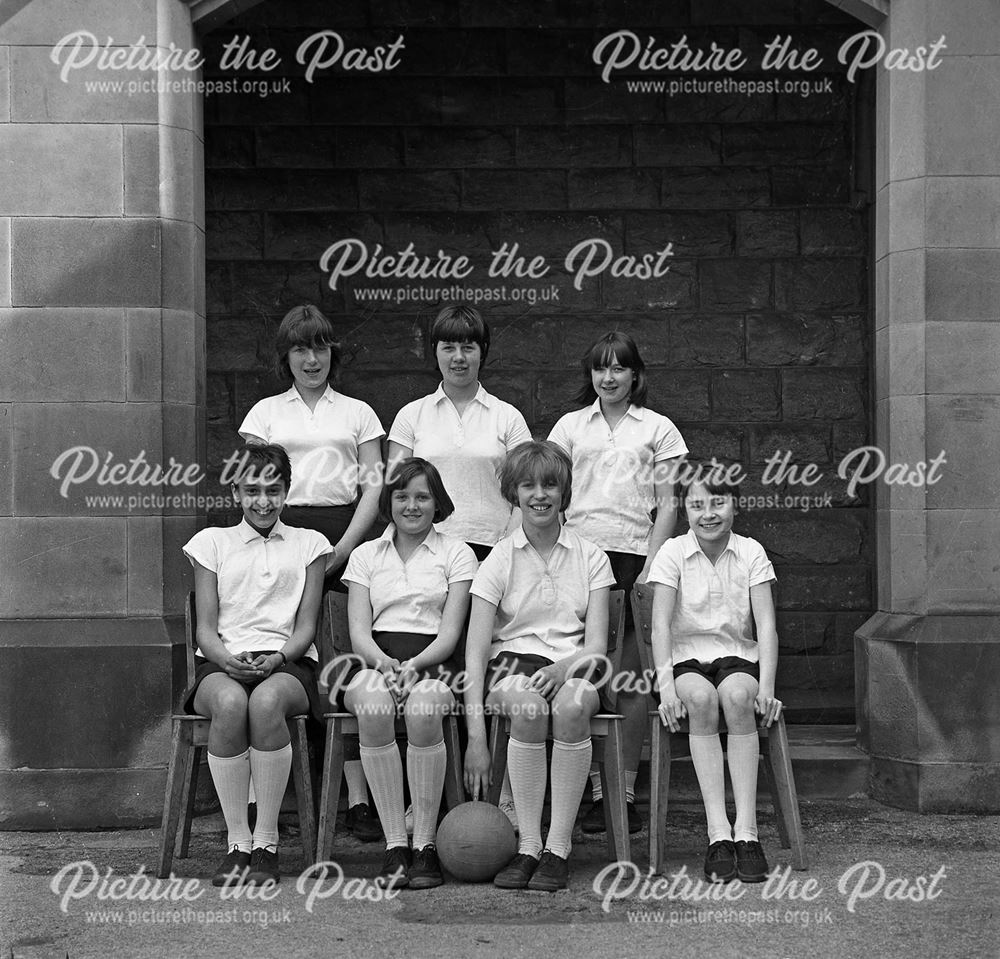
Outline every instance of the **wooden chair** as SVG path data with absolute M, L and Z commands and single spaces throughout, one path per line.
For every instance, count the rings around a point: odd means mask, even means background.
M 173 714 L 172 719 L 172 737 L 159 850 L 158 876 L 163 879 L 170 874 L 173 856 L 187 859 L 199 769 L 208 741 L 210 722 L 208 717 L 190 714 Z M 305 714 L 287 718 L 293 752 L 292 769 L 297 801 L 304 859 L 307 866 L 313 862 L 316 839 L 315 801 L 310 767 Z M 196 613 L 194 592 L 187 596 L 185 608 L 187 687 L 192 685 L 194 678 L 194 653 L 196 646 Z
M 614 861 L 630 861 L 631 847 L 627 824 L 623 746 L 620 726 L 623 716 L 608 712 L 601 712 L 592 717 L 590 730 L 594 745 L 594 761 L 598 766 L 603 786 L 605 821 L 609 860 Z M 492 783 L 487 796 L 489 803 L 498 804 L 507 764 L 507 752 L 510 735 L 510 718 L 495 715 L 491 721 L 489 739 Z M 623 591 L 614 591 L 610 594 L 608 656 L 613 668 L 612 677 L 621 660 L 621 641 L 624 634 L 625 606 L 625 595 Z
M 359 733 L 357 717 L 347 712 L 329 712 L 324 715 L 326 730 L 318 828 L 315 852 L 316 860 L 322 862 L 328 860 L 332 849 L 336 827 L 336 820 L 343 775 L 346 736 L 357 737 Z M 321 660 L 324 665 L 332 661 L 336 655 L 351 652 L 347 614 L 347 596 L 341 593 L 329 592 L 324 595 Z M 449 810 L 465 801 L 462 760 L 456 713 L 452 713 L 445 718 L 443 728 L 447 757 L 445 785 L 445 800 Z M 397 737 L 406 735 L 405 718 L 398 716 L 396 722 Z M 327 691 L 327 687 L 321 681 L 320 690 L 324 695 Z
M 781 846 L 791 849 L 792 867 L 798 870 L 807 869 L 807 859 L 784 717 L 780 715 L 770 728 L 758 725 L 758 733 L 764 775 L 772 796 Z M 687 721 L 683 722 L 680 732 L 672 734 L 662 723 L 657 710 L 650 711 L 650 765 L 651 771 L 649 849 L 650 865 L 654 873 L 661 873 L 666 853 L 665 828 L 669 791 L 672 737 L 688 735 Z M 653 586 L 635 585 L 632 595 L 633 613 L 638 635 L 641 661 L 644 670 L 654 670 L 651 643 Z M 724 721 L 720 715 L 720 733 L 726 733 Z

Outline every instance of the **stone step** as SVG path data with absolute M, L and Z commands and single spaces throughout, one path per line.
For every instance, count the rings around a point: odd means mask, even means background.
M 846 798 L 868 792 L 868 756 L 855 746 L 855 731 L 852 725 L 796 725 L 787 727 L 797 794 L 804 799 Z M 687 748 L 686 738 L 680 736 L 674 740 L 674 750 L 671 765 L 671 797 L 683 800 L 697 800 L 700 796 L 696 778 Z M 648 743 L 643 752 L 643 759 L 636 788 L 638 801 L 648 803 L 649 786 Z M 767 786 L 762 775 L 759 780 L 759 791 L 766 796 Z

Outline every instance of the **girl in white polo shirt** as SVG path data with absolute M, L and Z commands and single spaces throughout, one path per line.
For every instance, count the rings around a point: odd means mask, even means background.
M 294 474 L 283 517 L 285 525 L 319 530 L 335 549 L 327 559 L 327 588 L 345 591 L 338 579 L 353 549 L 363 540 L 375 520 L 382 481 L 381 425 L 370 405 L 338 392 L 330 385 L 339 367 L 339 353 L 330 321 L 314 306 L 306 305 L 293 308 L 282 320 L 276 338 L 276 373 L 292 383 L 286 392 L 260 400 L 249 411 L 238 431 L 250 443 L 280 443 L 289 453 Z M 355 757 L 345 763 L 349 807 L 346 824 L 356 837 L 365 841 L 379 840 L 381 833 L 368 804 L 368 795 L 360 762 Z
M 462 632 L 469 604 L 469 588 L 478 564 L 470 547 L 460 540 L 440 534 L 432 524 L 446 521 L 454 507 L 433 464 L 411 457 L 395 468 L 380 497 L 380 516 L 390 524 L 379 539 L 362 544 L 352 554 L 343 578 L 349 585 L 349 625 L 353 651 L 367 666 L 350 670 L 342 681 L 344 705 L 358 717 L 362 761 L 386 838 L 386 855 L 377 883 L 423 889 L 441 885 L 442 878 L 434 843 L 446 768 L 442 718 L 455 701 L 450 687 L 459 672 L 453 655 Z M 395 735 L 396 706 L 402 706 L 407 728 L 407 773 L 414 815 L 412 858 L 404 820 L 403 771 Z
M 574 494 L 565 516 L 566 526 L 607 551 L 615 577 L 615 588 L 629 592 L 636 582 L 645 582 L 654 554 L 673 532 L 676 516 L 672 475 L 678 460 L 688 452 L 681 434 L 668 418 L 646 407 L 647 385 L 645 366 L 633 339 L 623 332 L 611 332 L 600 338 L 582 358 L 583 383 L 575 399 L 585 407 L 560 418 L 548 438 L 567 452 L 573 462 Z M 617 697 L 616 710 L 624 715 L 623 732 L 627 807 L 630 833 L 639 831 L 643 825 L 635 807 L 635 783 L 649 710 L 648 696 L 625 686 Z M 621 663 L 622 672 L 638 678 L 642 672 L 636 636 L 629 604 Z M 600 778 L 595 768 L 591 774 L 594 804 L 582 822 L 584 832 L 603 832 L 605 825 Z
M 473 601 L 467 645 L 465 705 L 469 739 L 465 762 L 465 785 L 474 798 L 489 785 L 490 759 L 486 741 L 484 705 L 511 719 L 507 767 L 520 829 L 519 852 L 493 881 L 500 888 L 552 891 L 567 887 L 571 835 L 592 757 L 589 721 L 599 708 L 599 695 L 593 683 L 572 674 L 594 655 L 604 655 L 607 645 L 609 589 L 614 580 L 608 559 L 600 549 L 560 524 L 560 513 L 571 503 L 572 467 L 566 453 L 550 442 L 531 442 L 515 449 L 503 463 L 499 482 L 507 500 L 521 509 L 522 525 L 496 546 L 480 567 L 472 586 Z M 544 848 L 541 837 L 541 817 L 549 771 L 545 748 L 551 721 L 553 740 L 551 771 L 551 823 Z
M 479 372 L 489 352 L 490 330 L 477 309 L 457 303 L 444 308 L 436 318 L 431 330 L 431 342 L 443 381 L 434 393 L 405 405 L 396 416 L 389 433 L 389 466 L 410 456 L 420 456 L 436 465 L 455 505 L 455 512 L 441 527 L 441 532 L 468 542 L 481 561 L 507 531 L 513 507 L 502 497 L 496 473 L 506 454 L 532 438 L 522 415 L 515 407 L 489 394 L 479 382 Z

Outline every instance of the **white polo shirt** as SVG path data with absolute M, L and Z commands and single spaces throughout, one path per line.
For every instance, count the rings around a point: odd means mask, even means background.
M 317 558 L 333 551 L 324 535 L 312 530 L 288 527 L 278 519 L 268 537 L 262 537 L 245 519 L 235 527 L 210 527 L 197 532 L 182 549 L 192 565 L 196 563 L 217 574 L 219 600 L 218 633 L 230 653 L 236 655 L 246 651 L 280 650 L 291 635 L 305 586 L 307 566 Z M 311 644 L 304 656 L 317 660 L 316 646 Z
M 253 406 L 238 430 L 244 439 L 254 437 L 283 446 L 289 454 L 292 470 L 292 479 L 286 502 L 289 506 L 337 506 L 355 503 L 359 483 L 358 450 L 363 442 L 383 437 L 384 431 L 375 413 L 368 404 L 335 391 L 329 385 L 312 412 L 294 386 L 284 393 L 262 399 Z
M 586 614 L 591 591 L 613 585 L 615 581 L 608 558 L 601 549 L 564 527 L 546 563 L 528 541 L 520 527 L 499 543 L 482 563 L 471 587 L 471 593 L 497 606 L 489 658 L 493 659 L 504 651 L 541 655 L 554 662 L 580 651 L 584 641 Z
M 465 542 L 440 534 L 433 526 L 424 541 L 404 563 L 400 557 L 393 542 L 395 527 L 391 523 L 379 539 L 360 544 L 352 553 L 343 576 L 343 581 L 356 583 L 369 589 L 373 615 L 372 630 L 407 632 L 437 636 L 449 588 L 452 584 L 473 579 L 477 568 L 475 554 Z
M 389 440 L 411 449 L 413 455 L 426 459 L 439 470 L 445 487 L 455 506 L 455 513 L 438 526 L 442 533 L 469 542 L 489 546 L 496 544 L 505 533 L 513 508 L 500 494 L 497 470 L 509 451 L 532 439 L 524 418 L 515 407 L 490 395 L 481 385 L 461 416 L 441 385 L 434 393 L 406 405 L 398 413 L 390 429 Z
M 731 533 L 728 544 L 714 565 L 704 553 L 693 531 L 689 530 L 686 534 L 669 539 L 658 552 L 652 563 L 648 581 L 674 587 L 677 595 L 671 621 L 672 663 L 676 664 L 692 659 L 706 664 L 727 656 L 739 656 L 751 662 L 759 661 L 758 645 L 754 639 L 750 587 L 777 580 L 773 568 L 762 545 L 754 539 Z
M 631 405 L 613 429 L 606 423 L 598 398 L 590 407 L 564 415 L 555 425 L 548 438 L 566 451 L 572 460 L 573 478 L 571 503 L 565 514 L 566 525 L 603 549 L 645 556 L 653 526 L 651 513 L 655 506 L 654 464 L 686 454 L 688 450 L 679 431 L 667 417 L 646 408 Z

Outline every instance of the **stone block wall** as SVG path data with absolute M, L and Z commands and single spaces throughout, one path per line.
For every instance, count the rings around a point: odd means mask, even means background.
M 831 495 L 831 506 L 807 512 L 781 508 L 748 509 L 737 528 L 762 540 L 776 564 L 782 657 L 778 680 L 798 719 L 848 722 L 853 716 L 853 634 L 873 610 L 873 540 L 868 489 L 850 501 L 835 468 L 845 453 L 870 441 L 869 162 L 871 106 L 835 61 L 837 46 L 861 26 L 821 0 L 784 0 L 776 3 L 582 0 L 545 6 L 475 0 L 459 3 L 347 0 L 341 3 L 262 4 L 204 39 L 209 65 L 236 32 L 280 52 L 290 92 L 265 98 L 221 94 L 205 100 L 208 463 L 216 469 L 238 438 L 235 429 L 253 402 L 279 388 L 268 373 L 276 323 L 292 305 L 315 301 L 335 322 L 343 347 L 342 389 L 373 404 L 387 429 L 400 405 L 433 389 L 437 381 L 426 333 L 440 302 L 374 302 L 365 295 L 421 282 L 348 278 L 332 291 L 317 262 L 328 245 L 350 236 L 394 254 L 411 242 L 419 255 L 467 255 L 476 269 L 467 287 L 497 286 L 485 273 L 492 252 L 510 242 L 553 265 L 545 280 L 519 282 L 547 295 L 533 305 L 504 300 L 482 303 L 495 335 L 483 384 L 520 408 L 539 437 L 571 406 L 580 355 L 599 334 L 616 327 L 634 334 L 650 369 L 650 405 L 678 423 L 695 458 L 741 461 L 751 475 L 746 494 Z M 616 28 L 672 42 L 685 33 L 691 47 L 739 46 L 754 63 L 777 32 L 822 51 L 833 91 L 822 95 L 630 92 L 623 77 L 605 85 L 591 56 L 596 41 Z M 323 28 L 339 31 L 348 45 L 372 45 L 406 37 L 398 69 L 380 75 L 327 70 L 309 85 L 293 54 L 303 39 Z M 615 252 L 640 256 L 674 243 L 669 274 L 646 282 L 603 274 L 575 288 L 561 261 L 575 244 L 590 237 L 605 239 Z M 760 485 L 767 458 L 786 449 L 798 465 L 815 461 L 825 476 L 814 488 Z M 740 79 L 766 79 L 747 67 Z

